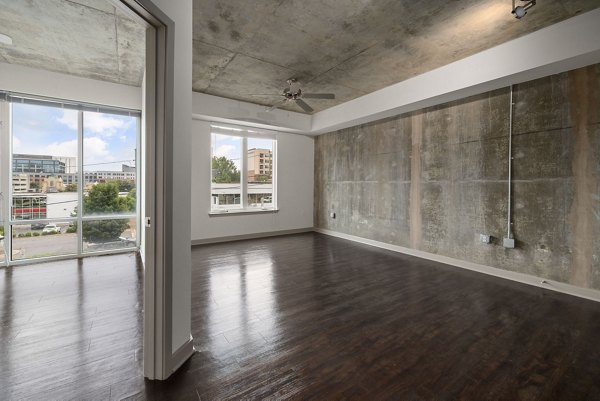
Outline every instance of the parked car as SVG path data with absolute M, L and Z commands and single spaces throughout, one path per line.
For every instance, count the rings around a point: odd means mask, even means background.
M 46 224 L 47 223 L 32 223 L 31 225 L 31 229 L 34 230 L 40 230 L 45 228 Z
M 60 227 L 59 227 L 55 224 L 54 224 L 50 223 L 52 224 L 47 224 L 43 229 L 43 233 L 60 233 L 61 231 Z

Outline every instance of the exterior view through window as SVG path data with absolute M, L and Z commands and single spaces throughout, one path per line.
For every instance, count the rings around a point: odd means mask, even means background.
M 3 165 L 10 165 L 10 171 L 1 170 L 0 183 L 4 196 L 0 199 L 2 209 L 0 233 L 3 237 L 0 262 L 5 262 L 115 250 L 137 248 L 138 200 L 137 152 L 140 127 L 139 113 L 126 111 L 65 104 L 55 101 L 41 101 L 7 96 L 12 102 L 0 101 L 0 121 L 10 121 L 10 130 L 0 131 L 1 154 Z
M 218 125 L 212 125 L 211 185 L 211 211 L 216 212 L 251 210 L 276 210 L 276 135 L 272 133 L 243 128 Z

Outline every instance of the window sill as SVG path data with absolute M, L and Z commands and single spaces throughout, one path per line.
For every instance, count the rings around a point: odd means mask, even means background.
M 254 214 L 276 213 L 280 210 L 278 209 L 226 209 L 222 210 L 212 210 L 208 213 L 210 217 L 222 216 L 235 215 Z

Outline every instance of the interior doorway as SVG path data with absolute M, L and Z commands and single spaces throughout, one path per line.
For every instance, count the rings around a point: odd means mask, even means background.
M 144 376 L 154 379 L 166 378 L 179 365 L 174 361 L 171 337 L 172 326 L 171 313 L 172 274 L 168 262 L 172 260 L 172 223 L 168 217 L 173 213 L 172 200 L 164 195 L 172 193 L 173 161 L 173 81 L 174 23 L 152 1 L 130 0 L 83 1 L 71 0 L 53 4 L 52 11 L 37 3 L 2 1 L 1 30 L 10 29 L 15 32 L 10 51 L 4 52 L 0 47 L 0 59 L 7 64 L 1 66 L 0 89 L 14 100 L 19 97 L 32 103 L 57 102 L 61 110 L 75 110 L 74 137 L 69 139 L 76 150 L 73 154 L 56 155 L 65 160 L 51 160 L 49 164 L 57 164 L 66 170 L 60 174 L 72 174 L 78 182 L 66 182 L 71 178 L 65 176 L 62 183 L 50 180 L 34 182 L 33 190 L 44 184 L 46 196 L 59 186 L 75 184 L 74 199 L 64 201 L 75 206 L 61 211 L 69 215 L 60 217 L 63 227 L 53 216 L 48 217 L 49 200 L 35 195 L 14 197 L 18 205 L 13 205 L 12 184 L 18 185 L 21 178 L 12 176 L 15 158 L 9 121 L 0 124 L 1 135 L 10 138 L 0 145 L 2 172 L 10 171 L 8 178 L 0 177 L 2 192 L 0 216 L 0 264 L 17 263 L 12 253 L 16 240 L 38 240 L 43 235 L 17 236 L 13 245 L 13 228 L 22 228 L 24 218 L 30 219 L 28 232 L 32 232 L 31 223 L 42 229 L 67 231 L 72 226 L 67 249 L 52 255 L 35 255 L 35 259 L 78 257 L 92 252 L 86 240 L 85 228 L 95 222 L 104 224 L 126 222 L 129 226 L 119 233 L 120 249 L 96 250 L 106 252 L 139 249 L 145 265 L 144 301 Z M 132 115 L 141 134 L 135 148 L 136 187 L 135 214 L 128 211 L 117 215 L 85 216 L 86 113 L 93 113 L 95 107 L 115 106 L 108 114 L 132 110 L 142 114 Z M 142 26 L 142 63 L 139 87 L 129 86 L 121 72 L 127 72 L 135 55 L 129 51 L 132 39 L 126 35 L 136 24 Z M 101 52 L 94 56 L 86 41 L 107 34 L 112 42 L 99 50 L 120 52 L 113 71 L 105 70 L 102 62 L 108 60 Z M 95 32 L 83 16 L 100 15 L 108 23 L 101 29 Z M 3 113 L 12 118 L 11 104 L 0 102 Z M 55 25 L 44 31 L 40 26 L 50 19 Z M 40 19 L 33 24 L 23 23 L 22 18 Z M 97 61 L 100 68 L 90 68 L 87 61 Z M 127 103 L 135 99 L 141 107 L 128 107 Z M 56 60 L 74 50 L 70 59 Z M 112 80 L 106 84 L 97 86 L 92 82 Z M 47 233 L 44 237 L 55 239 L 60 235 Z M 64 4 L 68 9 L 54 9 L 58 3 Z M 27 176 L 23 184 L 25 189 L 31 181 Z M 20 36 L 20 28 L 31 30 Z M 74 167 L 67 173 L 67 165 Z M 65 21 L 69 17 L 76 17 L 71 21 Z

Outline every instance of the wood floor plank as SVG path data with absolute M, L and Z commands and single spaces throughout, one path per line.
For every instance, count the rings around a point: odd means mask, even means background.
M 0 399 L 169 400 L 297 399 L 302 400 L 430 400 L 434 399 L 479 400 L 557 400 L 600 399 L 600 304 L 351 242 L 314 233 L 300 234 L 194 247 L 192 253 L 192 331 L 197 354 L 165 383 L 142 379 L 142 308 L 143 268 L 134 255 L 116 255 L 17 267 L 0 270 Z

